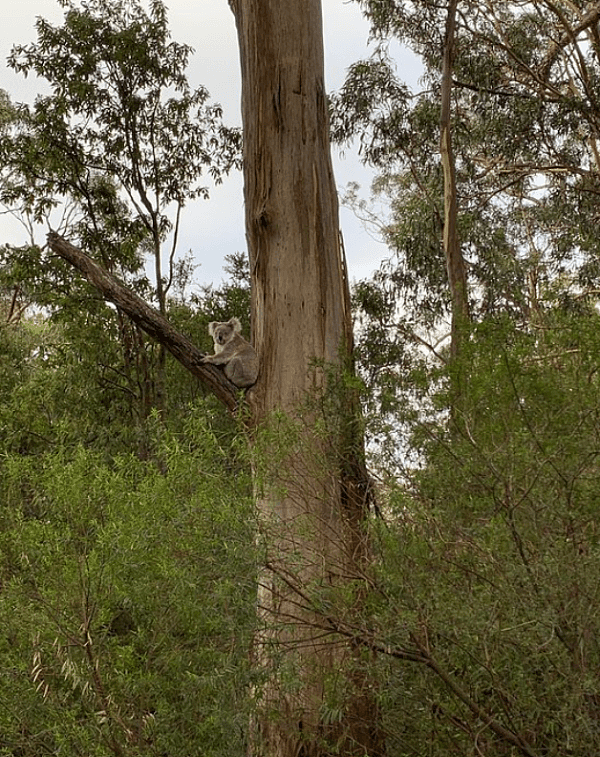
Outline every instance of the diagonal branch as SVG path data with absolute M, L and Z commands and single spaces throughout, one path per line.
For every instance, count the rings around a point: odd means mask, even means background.
M 99 292 L 104 299 L 113 303 L 123 311 L 142 329 L 162 345 L 191 373 L 195 376 L 232 412 L 238 408 L 238 390 L 228 380 L 218 367 L 201 363 L 204 354 L 189 339 L 174 328 L 166 318 L 123 284 L 120 280 L 102 268 L 89 256 L 55 232 L 50 232 L 47 237 L 50 249 L 78 270 Z
M 274 573 L 299 599 L 294 603 L 303 610 L 310 609 L 314 614 L 313 618 L 307 621 L 306 615 L 300 614 L 288 613 L 287 618 L 292 622 L 309 624 L 315 629 L 327 632 L 332 632 L 350 639 L 353 644 L 367 648 L 374 652 L 401 660 L 423 664 L 439 678 L 458 700 L 462 702 L 471 712 L 478 719 L 500 738 L 514 747 L 525 757 L 537 757 L 537 754 L 522 734 L 504 725 L 488 710 L 475 699 L 468 690 L 461 687 L 454 676 L 434 657 L 428 644 L 423 643 L 415 633 L 409 633 L 414 649 L 400 647 L 378 641 L 375 634 L 371 631 L 350 625 L 335 615 L 318 607 L 298 578 L 292 571 L 267 560 L 266 568 Z
M 547 5 L 559 18 L 565 30 L 562 36 L 551 45 L 540 68 L 540 76 L 544 81 L 548 78 L 551 68 L 561 51 L 570 44 L 576 45 L 578 36 L 584 31 L 594 28 L 596 24 L 600 21 L 600 6 L 594 3 L 589 11 L 576 26 L 571 27 L 564 15 L 556 4 L 547 0 Z M 582 55 L 580 60 L 584 61 Z

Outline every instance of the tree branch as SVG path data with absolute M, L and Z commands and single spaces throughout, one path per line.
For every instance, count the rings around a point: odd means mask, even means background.
M 540 76 L 543 81 L 549 78 L 550 71 L 560 52 L 569 44 L 576 45 L 577 38 L 583 31 L 591 29 L 597 24 L 600 19 L 600 7 L 594 4 L 593 6 L 583 18 L 580 23 L 573 27 L 570 26 L 566 17 L 558 6 L 549 0 L 546 1 L 546 6 L 558 16 L 565 30 L 561 38 L 553 42 L 546 55 L 540 67 Z M 584 61 L 582 55 L 580 60 Z
M 497 720 L 475 700 L 471 696 L 467 691 L 461 688 L 453 677 L 426 649 L 413 634 L 412 640 L 422 654 L 427 656 L 426 664 L 444 683 L 453 694 L 468 707 L 470 711 L 501 739 L 513 745 L 526 757 L 536 757 L 536 753 L 522 735 L 504 726 Z
M 272 572 L 296 595 L 302 600 L 302 604 L 294 602 L 300 608 L 310 610 L 314 615 L 310 621 L 300 612 L 297 616 L 289 612 L 286 617 L 295 622 L 304 624 L 320 630 L 332 632 L 351 639 L 354 644 L 362 646 L 375 652 L 401 660 L 423 664 L 439 677 L 452 694 L 468 708 L 472 714 L 488 727 L 501 739 L 517 748 L 524 757 L 537 757 L 537 754 L 521 734 L 505 726 L 473 698 L 470 693 L 459 685 L 453 675 L 433 656 L 428 644 L 424 644 L 414 633 L 409 633 L 415 649 L 411 649 L 378 642 L 374 633 L 349 625 L 331 613 L 325 612 L 319 608 L 294 574 L 283 566 L 277 566 L 273 561 L 267 561 L 266 568 Z M 269 607 L 262 607 L 263 611 L 269 612 Z
M 218 367 L 201 363 L 204 353 L 197 349 L 189 339 L 179 332 L 155 309 L 150 306 L 136 294 L 126 287 L 122 282 L 99 266 L 93 259 L 55 232 L 49 232 L 48 237 L 48 244 L 51 250 L 77 269 L 100 293 L 104 299 L 113 303 L 123 311 L 149 335 L 162 345 L 191 373 L 195 376 L 232 412 L 238 408 L 238 390 L 228 380 Z

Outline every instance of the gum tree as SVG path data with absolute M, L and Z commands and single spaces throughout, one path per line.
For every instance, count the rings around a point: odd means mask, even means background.
M 327 389 L 324 369 L 311 370 L 312 361 L 347 369 L 352 347 L 351 317 L 345 264 L 340 246 L 337 196 L 330 156 L 329 129 L 324 82 L 321 8 L 319 0 L 230 0 L 238 32 L 242 77 L 246 224 L 252 280 L 252 311 L 255 344 L 262 363 L 259 380 L 250 398 L 254 424 L 281 410 L 297 420 L 304 394 Z M 262 492 L 257 502 L 266 520 L 276 521 L 266 555 L 272 573 L 264 573 L 259 601 L 268 630 L 257 654 L 267 656 L 271 647 L 292 649 L 298 692 L 290 695 L 272 679 L 266 689 L 267 706 L 279 714 L 279 719 L 263 718 L 261 731 L 266 755 L 327 754 L 327 736 L 334 737 L 347 753 L 377 753 L 379 746 L 364 682 L 355 679 L 340 722 L 334 727 L 323 722 L 327 682 L 342 661 L 350 649 L 332 634 L 323 638 L 322 616 L 318 620 L 307 594 L 307 586 L 359 581 L 364 570 L 365 548 L 363 531 L 368 486 L 361 460 L 362 443 L 357 431 L 353 394 L 345 390 L 334 419 L 320 417 L 314 410 L 303 418 L 300 450 L 283 458 L 276 478 Z M 321 437 L 309 430 L 322 422 L 330 429 Z M 313 463 L 326 447 L 325 464 L 321 469 Z

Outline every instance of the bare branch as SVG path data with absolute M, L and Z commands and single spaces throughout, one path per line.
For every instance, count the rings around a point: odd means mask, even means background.
M 195 376 L 232 412 L 238 408 L 238 390 L 228 380 L 219 368 L 201 362 L 204 355 L 189 339 L 179 332 L 155 309 L 150 306 L 115 277 L 102 268 L 84 252 L 67 241 L 55 232 L 50 232 L 47 237 L 50 249 L 77 269 L 100 293 L 104 299 L 112 302 L 125 312 L 136 324 L 165 348 L 191 373 Z

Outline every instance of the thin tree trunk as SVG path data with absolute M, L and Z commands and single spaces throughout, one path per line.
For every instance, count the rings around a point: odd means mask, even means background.
M 443 241 L 452 306 L 451 341 L 451 357 L 456 358 L 460 351 L 461 335 L 470 318 L 465 260 L 461 250 L 457 227 L 457 215 L 458 211 L 454 153 L 453 152 L 451 128 L 451 108 L 452 76 L 454 55 L 456 14 L 458 0 L 450 0 L 448 7 L 443 56 L 440 123 L 441 131 L 441 156 L 444 179 L 444 220 Z

